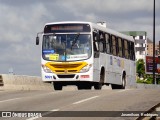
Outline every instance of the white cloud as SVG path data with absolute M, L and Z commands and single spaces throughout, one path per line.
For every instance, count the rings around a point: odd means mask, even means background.
M 44 21 L 43 20 L 44 14 L 45 16 L 47 12 L 45 8 L 42 3 L 37 3 L 36 6 L 31 4 L 31 5 L 23 7 L 12 6 L 0 5 L 0 16 L 1 20 L 0 25 L 0 32 L 1 36 L 0 41 L 1 46 L 5 45 L 6 47 L 1 48 L 1 52 L 0 50 L 1 56 L 2 56 L 0 61 L 2 65 L 0 66 L 4 66 L 5 64 L 9 64 L 5 66 L 7 67 L 14 66 L 15 69 L 15 66 L 19 74 L 21 73 L 20 67 L 21 69 L 22 65 L 24 69 L 24 73 L 22 74 L 29 74 L 33 75 L 30 71 L 30 70 L 25 69 L 29 66 L 32 68 L 36 68 L 38 67 L 33 67 L 39 65 L 40 53 L 40 49 L 35 46 L 35 41 L 36 33 L 43 30 Z M 0 72 L 4 73 L 6 69 L 2 68 L 1 67 Z M 29 65 L 33 65 L 34 66 L 31 66 Z M 38 55 L 37 56 L 37 57 L 34 56 Z M 32 71 L 36 71 L 36 69 L 35 70 Z
M 47 12 L 45 8 L 42 4 L 36 4 L 36 6 L 33 5 L 28 6 L 21 8 L 23 7 L 17 7 L 11 6 L 13 7 L 4 6 L 0 5 L 0 18 L 2 19 L 2 23 L 1 21 L 0 25 L 4 27 L 2 28 L 4 29 L 0 28 L 0 34 L 2 35 L 0 40 L 4 40 L 14 42 L 14 41 L 17 42 L 22 41 L 25 37 L 29 37 L 31 38 L 33 34 L 33 31 L 40 29 L 40 26 L 42 27 L 42 21 L 41 21 L 43 17 Z M 39 26 L 38 23 L 40 24 Z M 36 7 L 36 10 L 35 8 Z
M 121 12 L 129 12 L 143 10 L 148 11 L 152 11 L 152 0 L 148 0 L 146 3 L 146 0 L 134 0 L 130 1 L 126 0 L 119 0 L 121 1 L 115 0 L 91 0 L 93 1 L 87 0 L 81 0 L 72 2 L 74 1 L 72 0 L 62 0 L 64 1 L 59 1 L 60 4 L 65 7 L 69 9 L 70 10 L 74 11 L 75 13 L 78 12 L 86 12 L 88 11 L 93 12 L 91 11 L 96 12 L 101 12 L 105 13 L 104 12 L 108 13 L 112 12 L 110 13 Z

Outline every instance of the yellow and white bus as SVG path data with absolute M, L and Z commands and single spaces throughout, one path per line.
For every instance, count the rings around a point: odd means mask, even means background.
M 53 83 L 54 90 L 62 90 L 62 87 L 68 85 L 76 85 L 80 89 L 91 89 L 93 85 L 95 89 L 101 89 L 103 85 L 111 85 L 112 89 L 125 89 L 126 84 L 131 84 L 135 82 L 136 75 L 135 68 L 135 55 L 134 40 L 131 36 L 127 36 L 123 34 L 99 25 L 90 22 L 73 21 L 69 22 L 57 22 L 49 23 L 45 24 L 44 31 L 40 34 L 42 34 L 42 49 L 41 64 L 42 80 L 44 81 Z M 36 42 L 37 46 L 39 43 L 39 33 L 37 35 Z

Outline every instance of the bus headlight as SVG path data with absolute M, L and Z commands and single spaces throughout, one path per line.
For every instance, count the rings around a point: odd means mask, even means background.
M 43 65 L 42 66 L 43 70 L 47 73 L 52 73 L 52 72 L 47 66 Z
M 86 72 L 88 72 L 92 66 L 92 64 L 89 64 L 85 66 L 80 70 L 81 73 Z

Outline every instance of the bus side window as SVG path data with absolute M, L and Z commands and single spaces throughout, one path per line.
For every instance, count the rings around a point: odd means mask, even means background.
M 112 51 L 113 49 L 112 54 L 116 56 L 117 55 L 116 52 L 116 37 L 114 36 L 112 36 Z
M 124 40 L 124 46 L 125 58 L 128 59 L 129 57 L 128 48 L 128 44 L 127 40 Z
M 135 51 L 134 46 L 134 42 L 131 42 L 131 60 L 135 60 Z
M 99 38 L 100 36 L 99 41 L 99 50 L 100 52 L 104 52 L 105 50 L 105 44 L 104 33 L 100 31 L 99 34 L 100 35 Z
M 93 45 L 94 51 L 98 52 L 99 51 L 98 44 L 98 38 L 96 37 L 98 37 L 97 33 L 93 32 Z
M 131 49 L 130 43 L 128 40 L 128 58 L 131 59 L 131 50 L 130 47 Z
M 121 57 L 122 57 L 122 39 L 120 38 L 118 38 L 119 51 L 118 55 Z
M 137 59 L 136 58 L 135 53 L 135 44 L 133 42 L 132 46 L 133 50 L 132 48 L 133 52 L 133 60 Z
M 110 49 L 110 53 L 113 54 L 113 50 L 112 43 L 112 37 L 110 35 L 109 43 Z
M 110 38 L 109 34 L 105 34 L 105 45 L 106 43 L 105 49 L 106 53 L 108 53 L 109 55 L 110 51 L 110 45 L 109 38 Z
M 125 58 L 125 52 L 124 43 L 124 39 L 122 39 L 122 57 Z
M 117 36 L 116 39 L 116 55 L 119 56 L 119 44 Z

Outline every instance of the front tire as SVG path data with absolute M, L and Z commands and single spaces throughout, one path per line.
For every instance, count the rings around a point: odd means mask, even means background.
M 101 90 L 104 82 L 104 78 L 105 74 L 104 76 L 104 71 L 105 70 L 101 71 L 100 77 L 100 81 L 99 82 L 94 84 L 94 89 L 97 90 Z
M 53 85 L 55 90 L 62 90 L 62 86 L 63 87 L 60 83 L 54 82 Z

